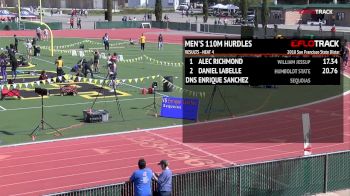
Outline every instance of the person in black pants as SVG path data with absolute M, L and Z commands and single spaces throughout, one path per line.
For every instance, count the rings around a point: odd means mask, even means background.
M 107 33 L 106 32 L 103 38 L 103 41 L 105 49 L 106 50 L 110 51 L 109 50 L 109 37 Z
M 12 76 L 13 81 L 16 80 L 17 75 L 17 71 L 18 63 L 16 58 L 14 48 L 13 50 L 9 50 L 9 54 L 10 62 L 11 66 Z
M 87 77 L 88 71 L 90 72 L 91 78 L 95 78 L 93 76 L 93 72 L 91 68 L 91 66 L 93 63 L 93 62 L 91 59 L 88 63 L 85 59 L 83 59 L 82 64 L 83 69 L 84 77 Z
M 14 46 L 15 52 L 18 52 L 18 43 L 19 41 L 16 35 L 14 35 L 14 39 L 15 43 Z

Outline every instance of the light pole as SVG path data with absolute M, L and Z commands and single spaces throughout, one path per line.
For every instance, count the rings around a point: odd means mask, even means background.
M 40 13 L 40 23 L 42 23 L 42 12 L 43 14 L 42 5 L 42 0 L 39 0 L 40 11 L 39 15 Z
M 18 0 L 18 16 L 19 22 L 21 19 L 21 2 L 22 1 Z

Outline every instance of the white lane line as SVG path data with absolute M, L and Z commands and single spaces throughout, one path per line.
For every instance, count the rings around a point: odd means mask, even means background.
M 6 111 L 7 109 L 2 106 L 0 106 L 0 108 L 2 111 Z
M 191 145 L 184 143 L 181 142 L 161 135 L 150 131 L 148 131 L 146 132 L 152 135 L 156 136 L 165 140 L 168 140 L 174 143 L 185 146 L 193 150 L 201 152 L 211 157 L 213 157 L 217 159 L 222 161 L 231 165 L 234 165 L 235 163 L 231 161 L 220 157 L 214 154 L 201 149 Z

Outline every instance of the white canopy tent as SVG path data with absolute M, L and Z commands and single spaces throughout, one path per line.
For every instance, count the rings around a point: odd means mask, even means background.
M 219 4 L 215 4 L 217 5 L 211 6 L 211 8 L 216 9 L 228 9 L 227 6 L 228 5 Z
M 227 7 L 227 9 L 231 10 L 235 10 L 240 8 L 239 7 L 232 4 L 228 4 Z

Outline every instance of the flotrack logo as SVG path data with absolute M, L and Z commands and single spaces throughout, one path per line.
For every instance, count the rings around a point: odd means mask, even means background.
M 301 14 L 322 14 L 331 15 L 333 14 L 333 10 L 331 9 L 303 9 L 298 12 Z

